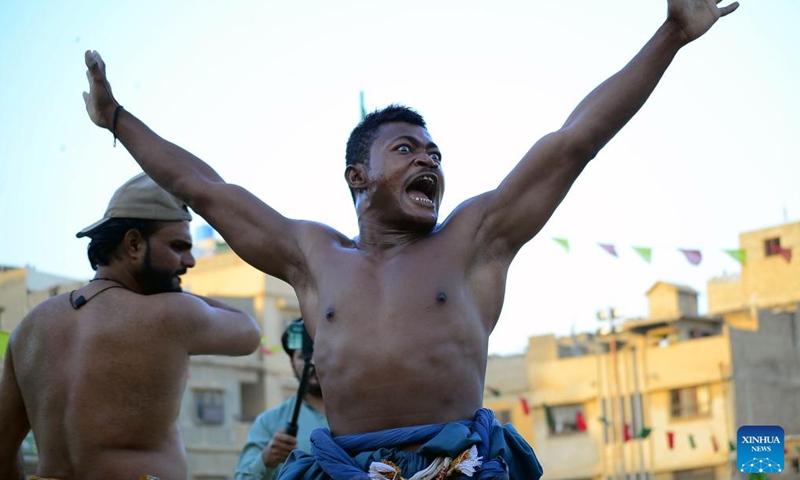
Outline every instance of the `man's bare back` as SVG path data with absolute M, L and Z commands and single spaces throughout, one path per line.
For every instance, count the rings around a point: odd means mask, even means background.
M 53 297 L 33 309 L 13 332 L 6 355 L 0 387 L 0 479 L 24 479 L 20 459 L 20 445 L 27 432 L 34 430 L 39 458 L 36 474 L 41 477 L 68 480 L 135 480 L 148 475 L 165 480 L 186 478 L 186 462 L 184 448 L 176 422 L 184 389 L 190 354 L 246 355 L 254 351 L 260 342 L 260 331 L 252 317 L 215 300 L 180 292 L 180 276 L 194 265 L 187 208 L 142 174 L 133 178 L 117 190 L 103 219 L 78 233 L 92 239 L 88 249 L 89 261 L 98 274 L 87 285 L 73 292 Z
M 14 368 L 41 454 L 39 470 L 52 477 L 85 479 L 134 478 L 147 473 L 164 478 L 184 478 L 186 474 L 183 446 L 176 423 L 186 377 L 189 357 L 183 344 L 175 341 L 180 335 L 179 326 L 162 315 L 164 298 L 156 300 L 121 289 L 114 289 L 92 296 L 107 285 L 89 285 L 82 294 L 91 301 L 78 310 L 71 309 L 67 293 L 53 298 L 37 307 L 20 327 L 13 344 Z

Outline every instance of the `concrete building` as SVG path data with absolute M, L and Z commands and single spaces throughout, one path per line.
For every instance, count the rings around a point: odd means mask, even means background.
M 800 478 L 800 320 L 797 307 L 800 302 L 800 262 L 791 261 L 790 247 L 800 245 L 800 222 L 742 234 L 739 240 L 746 259 L 740 276 L 710 280 L 708 315 L 698 315 L 697 293 L 688 287 L 658 282 L 647 292 L 650 309 L 648 317 L 621 322 L 608 315 L 609 327 L 598 332 L 560 339 L 550 335 L 531 337 L 524 359 L 528 391 L 518 399 L 489 399 L 485 403 L 509 410 L 512 422 L 530 441 L 542 461 L 548 479 L 645 479 L 668 480 L 742 478 L 736 466 L 736 432 L 741 425 L 780 425 L 786 432 L 786 469 L 778 478 Z M 490 358 L 486 385 L 501 383 L 494 373 L 498 368 Z M 503 378 L 514 377 L 506 371 Z

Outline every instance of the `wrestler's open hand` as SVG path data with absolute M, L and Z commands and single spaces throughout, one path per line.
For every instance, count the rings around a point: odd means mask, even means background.
M 276 467 L 279 463 L 284 463 L 292 451 L 297 448 L 297 439 L 293 436 L 286 434 L 283 429 L 275 434 L 266 447 L 262 452 L 262 459 L 265 465 L 272 468 Z
M 110 85 L 107 80 L 106 76 L 105 65 L 100 55 L 95 51 L 85 51 L 85 61 L 87 68 L 87 78 L 89 82 L 89 92 L 83 92 L 87 112 L 91 120 L 100 127 L 110 129 L 112 125 L 113 116 L 117 103 L 113 96 Z
M 676 23 L 685 36 L 687 43 L 692 41 L 701 36 L 712 27 L 718 19 L 731 13 L 739 7 L 739 2 L 734 2 L 729 5 L 722 7 L 716 6 L 723 0 L 668 0 L 668 19 Z

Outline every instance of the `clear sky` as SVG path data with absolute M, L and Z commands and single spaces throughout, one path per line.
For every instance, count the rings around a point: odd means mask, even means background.
M 536 140 L 560 126 L 577 103 L 598 84 L 624 65 L 656 30 L 666 16 L 665 0 L 614 0 L 374 1 L 141 1 L 135 2 L 2 0 L 0 10 L 0 265 L 31 266 L 45 272 L 86 279 L 93 275 L 85 256 L 86 241 L 73 234 L 100 218 L 113 191 L 139 169 L 123 147 L 112 148 L 112 134 L 94 127 L 86 115 L 81 94 L 87 87 L 82 53 L 89 48 L 102 53 L 117 100 L 157 132 L 208 161 L 227 181 L 242 185 L 287 216 L 322 221 L 353 237 L 356 233 L 355 215 L 343 174 L 345 141 L 359 119 L 359 91 L 364 91 L 368 110 L 400 102 L 420 110 L 443 153 L 447 185 L 443 213 L 447 214 L 461 201 L 495 187 Z M 800 220 L 800 168 L 796 144 L 800 129 L 800 2 L 796 0 L 742 0 L 740 10 L 722 20 L 704 37 L 682 50 L 646 106 L 588 167 L 544 230 L 520 252 L 510 272 L 504 311 L 489 345 L 493 353 L 521 352 L 531 334 L 597 330 L 596 310 L 613 305 L 627 317 L 647 316 L 646 291 L 658 280 L 689 285 L 700 292 L 701 312 L 706 308 L 705 284 L 710 277 L 739 272 L 739 264 L 721 251 L 738 247 L 738 233 Z M 690 265 L 677 248 L 700 249 L 705 257 L 699 266 Z M 652 247 L 652 263 L 645 263 L 630 247 Z M 615 244 L 620 258 L 605 253 L 597 243 Z M 551 238 L 569 239 L 569 254 Z

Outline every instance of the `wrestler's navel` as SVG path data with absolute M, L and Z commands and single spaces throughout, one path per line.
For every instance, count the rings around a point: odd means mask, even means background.
M 447 297 L 446 293 L 442 292 L 440 292 L 437 294 L 436 301 L 438 304 L 443 304 L 446 302 L 447 298 Z
M 328 307 L 325 313 L 325 316 L 326 320 L 331 321 L 335 320 L 334 319 L 335 313 L 332 307 Z

